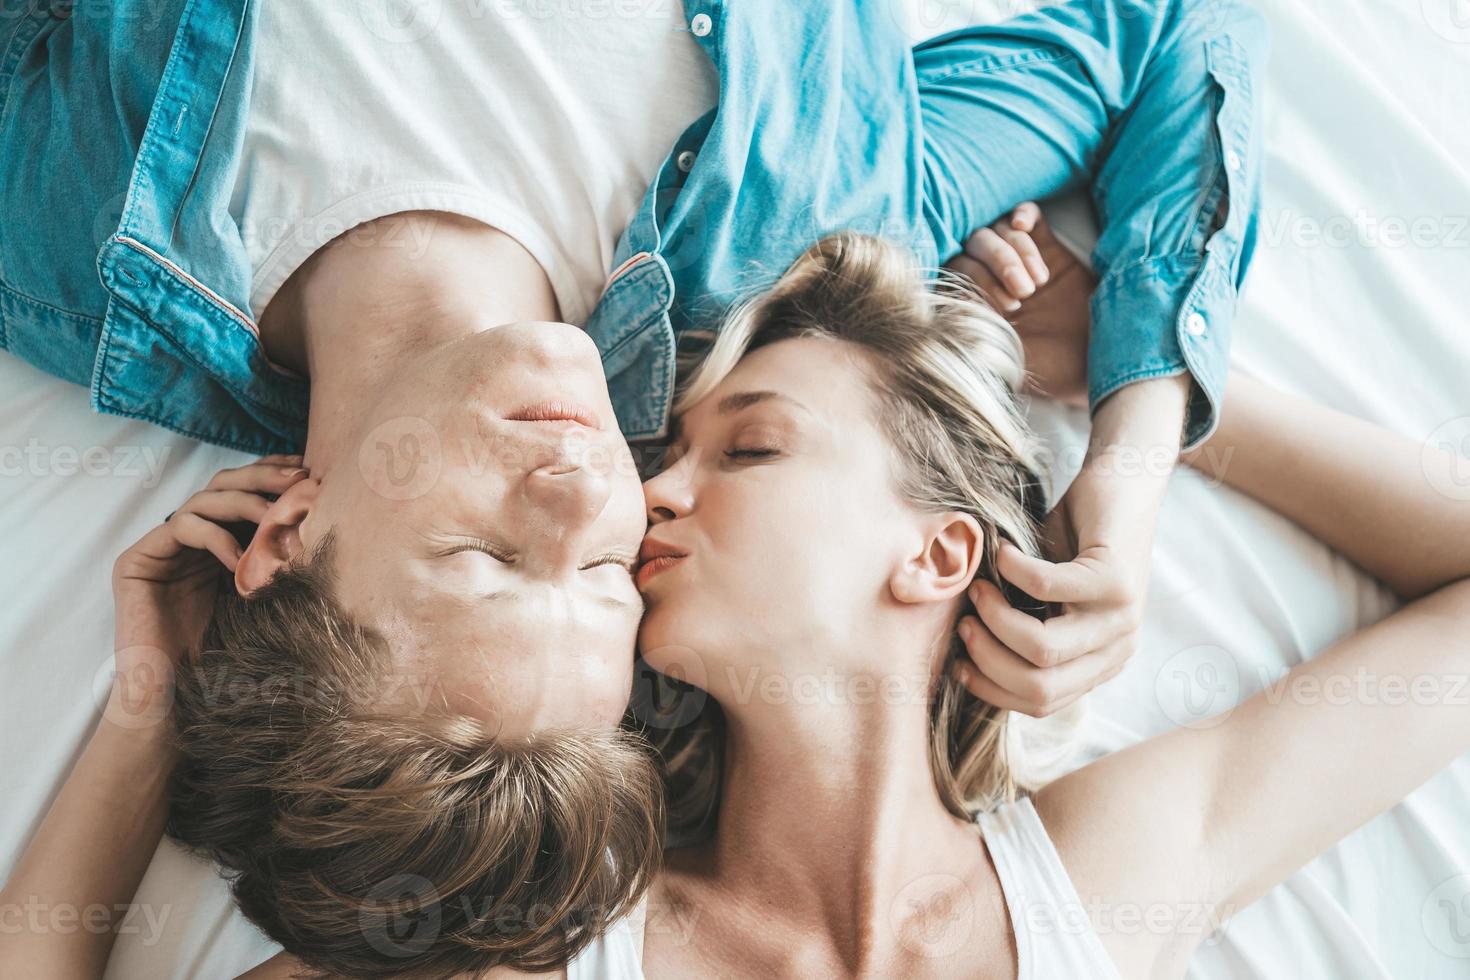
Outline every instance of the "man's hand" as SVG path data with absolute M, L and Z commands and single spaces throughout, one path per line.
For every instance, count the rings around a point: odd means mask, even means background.
M 1095 413 L 1088 454 L 1080 473 L 1046 521 L 1044 558 L 1029 557 L 1007 542 L 997 559 L 999 576 L 1032 597 L 1060 608 L 1061 614 L 1043 622 L 1012 607 L 993 583 L 978 580 L 969 592 L 979 617 L 966 617 L 959 626 L 972 660 L 958 669 L 972 694 L 997 706 L 1039 716 L 1055 713 L 1121 671 L 1135 650 L 1146 597 L 1154 531 L 1168 479 L 1176 465 L 1191 382 L 1187 374 L 1135 382 L 1107 397 Z M 1087 404 L 1088 303 L 1097 279 L 1057 242 L 1034 204 L 1027 203 L 991 227 L 977 231 L 950 267 L 971 277 L 1000 304 L 1020 334 L 1035 388 L 1065 401 Z
M 1145 603 L 1158 510 L 1179 453 L 1179 440 L 1189 388 L 1187 375 L 1137 382 L 1107 398 L 1096 415 L 1089 453 L 1081 471 L 1045 524 L 1046 559 L 1027 556 L 1009 543 L 1002 546 L 997 563 L 1001 577 L 1035 599 L 1060 606 L 1061 614 L 1042 622 L 1011 606 L 993 583 L 978 580 L 969 593 L 980 617 L 965 617 L 959 628 L 974 663 L 959 666 L 970 692 L 995 705 L 1039 717 L 1054 713 L 1120 672 L 1135 651 Z
M 1025 347 L 1029 390 L 1069 404 L 1087 405 L 1087 357 L 1090 326 L 1090 300 L 1098 278 L 1057 240 L 1036 204 L 1028 201 L 989 227 L 977 230 L 967 240 L 964 252 L 950 260 L 946 267 L 968 277 L 1013 324 Z
M 226 525 L 259 522 L 273 498 L 305 476 L 300 456 L 271 456 L 249 465 L 219 472 L 209 484 L 117 558 L 112 576 L 115 605 L 115 657 L 117 674 L 105 715 L 108 719 L 132 729 L 152 725 L 166 716 L 174 666 L 200 640 L 212 610 L 222 567 L 233 572 L 242 550 Z

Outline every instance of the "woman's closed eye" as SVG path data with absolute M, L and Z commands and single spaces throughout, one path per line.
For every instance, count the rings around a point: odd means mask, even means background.
M 779 450 L 773 447 L 752 447 L 748 448 L 733 448 L 725 451 L 724 455 L 730 459 L 750 460 L 771 458 L 779 455 Z

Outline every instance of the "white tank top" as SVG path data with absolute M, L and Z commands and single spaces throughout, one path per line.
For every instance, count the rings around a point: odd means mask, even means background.
M 356 225 L 404 210 L 442 210 L 483 221 L 517 239 L 545 268 L 566 321 L 584 323 L 606 280 L 618 238 L 679 135 L 718 101 L 717 73 L 685 24 L 681 0 L 602 2 L 558 0 L 278 0 L 260 5 L 256 68 L 239 173 L 231 202 L 253 270 L 251 307 L 258 317 L 284 281 L 319 248 Z
M 996 869 L 1015 934 L 1019 980 L 1055 980 L 1060 977 L 1078 980 L 1122 980 L 1114 964 L 1103 946 L 1063 864 L 1030 799 L 1022 799 L 977 816 L 977 822 Z
M 1049 836 L 1029 798 L 978 815 L 976 821 L 995 866 L 1016 937 L 1019 980 L 1122 980 L 1101 942 Z M 645 905 L 641 902 L 634 913 L 616 923 L 567 966 L 567 980 L 645 980 L 641 966 Z
M 616 922 L 566 965 L 566 980 L 645 980 L 641 964 L 646 911 L 646 899 L 638 903 L 633 912 Z

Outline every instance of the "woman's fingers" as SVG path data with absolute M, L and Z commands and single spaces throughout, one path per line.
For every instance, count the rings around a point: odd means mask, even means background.
M 1025 202 L 1014 209 L 1009 216 L 974 231 L 965 242 L 962 255 L 950 260 L 950 267 L 962 272 L 994 297 L 1004 312 L 1013 313 L 1019 309 L 1022 301 L 1030 297 L 1050 280 L 1050 270 L 1039 245 L 1040 236 L 1051 236 L 1036 202 Z
M 1045 285 L 1049 278 L 1049 269 L 1040 251 L 1042 235 L 1050 236 L 1050 231 L 1043 218 L 1039 205 L 1035 202 L 1024 202 L 1014 209 L 1007 222 L 997 222 L 997 231 L 1005 227 L 1009 234 L 1003 231 L 1002 235 L 1016 248 L 1038 287 Z
M 1017 230 L 998 223 L 996 230 L 998 235 L 1015 250 L 1031 279 L 1037 288 L 1046 284 L 1049 278 L 1049 271 L 1036 242 L 1030 233 Z
M 1021 303 L 987 268 L 962 252 L 947 263 L 948 268 L 964 275 L 974 284 L 997 309 L 1004 313 L 1013 313 L 1020 309 Z
M 1028 201 L 1017 206 L 1011 214 L 1009 222 L 1011 227 L 1015 230 L 1029 234 L 1035 229 L 1041 217 L 1039 205 L 1035 202 Z
M 990 270 L 1015 298 L 1023 300 L 1034 294 L 1036 286 L 1015 245 L 988 226 L 975 231 L 966 242 L 964 248 L 965 253 Z

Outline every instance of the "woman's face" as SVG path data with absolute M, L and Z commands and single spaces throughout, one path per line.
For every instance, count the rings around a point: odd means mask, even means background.
M 913 541 L 913 514 L 896 492 L 892 450 L 876 422 L 878 406 L 865 353 L 843 341 L 816 337 L 778 341 L 749 353 L 710 395 L 678 419 L 671 465 L 643 486 L 652 525 L 643 543 L 636 580 L 647 609 L 639 637 L 643 655 L 655 669 L 674 668 L 718 696 L 763 680 L 748 670 L 780 673 L 791 683 L 796 672 L 857 669 L 850 661 L 817 663 L 812 652 L 858 650 L 868 623 L 889 599 L 888 577 Z

